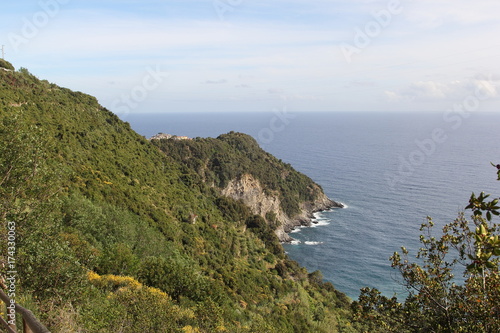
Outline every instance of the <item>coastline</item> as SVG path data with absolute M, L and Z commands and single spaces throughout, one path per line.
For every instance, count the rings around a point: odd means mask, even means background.
M 298 228 L 303 227 L 310 227 L 318 222 L 313 221 L 316 219 L 315 214 L 323 212 L 346 207 L 346 205 L 342 203 L 331 200 L 327 196 L 323 194 L 321 198 L 318 199 L 312 203 L 303 203 L 302 213 L 289 220 L 284 223 L 284 225 L 276 230 L 276 233 L 279 239 L 282 244 L 291 244 L 296 240 L 289 235 L 292 233 Z

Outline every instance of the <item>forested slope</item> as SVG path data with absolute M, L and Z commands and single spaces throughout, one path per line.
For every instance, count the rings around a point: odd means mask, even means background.
M 320 186 L 312 181 L 309 177 L 294 170 L 292 166 L 283 162 L 260 148 L 256 140 L 249 136 L 242 133 L 231 132 L 215 138 L 196 138 L 192 140 L 163 139 L 159 140 L 154 139 L 150 141 L 156 145 L 167 155 L 186 167 L 196 180 L 216 189 L 223 195 L 242 202 L 255 214 L 262 216 L 281 241 L 289 241 L 292 239 L 286 234 L 299 225 L 310 225 L 313 212 L 344 206 L 327 198 Z
M 186 148 L 185 143 L 178 143 L 177 153 L 167 153 L 135 132 L 115 115 L 98 104 L 95 98 L 36 78 L 25 69 L 18 71 L 0 70 L 0 156 L 1 262 L 7 263 L 7 222 L 14 222 L 16 227 L 16 301 L 30 309 L 54 332 L 324 332 L 349 331 L 349 301 L 329 283 L 324 283 L 319 272 L 309 273 L 286 257 L 270 223 L 239 201 L 221 194 L 219 188 L 230 180 L 236 167 L 219 159 L 220 173 L 203 174 L 198 166 L 179 158 L 179 151 Z M 279 164 L 293 176 L 288 178 L 261 180 L 284 202 L 283 209 L 293 215 L 303 200 L 308 201 L 322 191 L 307 178 L 293 171 L 291 167 Z M 270 156 L 256 164 L 255 175 L 263 174 L 263 168 L 274 169 L 279 161 Z M 253 145 L 252 141 L 233 133 L 222 137 L 221 142 L 234 140 Z M 240 157 L 245 149 L 225 152 Z

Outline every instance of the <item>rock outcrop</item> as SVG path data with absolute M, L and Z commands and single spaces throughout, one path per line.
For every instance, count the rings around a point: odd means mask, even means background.
M 293 240 L 288 234 L 295 228 L 299 226 L 310 226 L 312 223 L 313 213 L 334 208 L 342 208 L 343 204 L 332 201 L 318 187 L 318 196 L 313 202 L 301 202 L 301 213 L 291 217 L 286 214 L 281 207 L 281 202 L 278 193 L 273 193 L 265 190 L 258 179 L 249 174 L 245 174 L 240 177 L 229 182 L 226 187 L 222 190 L 222 194 L 236 200 L 240 200 L 251 209 L 254 214 L 258 214 L 265 218 L 268 213 L 274 213 L 279 225 L 275 231 L 278 237 L 281 242 L 289 242 Z

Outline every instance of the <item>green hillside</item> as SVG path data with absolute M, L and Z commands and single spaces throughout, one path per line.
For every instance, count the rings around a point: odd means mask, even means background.
M 0 70 L 0 154 L 1 264 L 7 264 L 7 222 L 14 222 L 16 227 L 16 301 L 34 312 L 52 332 L 341 332 L 351 332 L 349 300 L 329 283 L 324 283 L 319 272 L 310 273 L 287 258 L 273 230 L 272 218 L 255 215 L 243 203 L 221 195 L 220 188 L 242 173 L 253 173 L 265 186 L 266 190 L 277 194 L 281 199 L 283 210 L 292 215 L 298 211 L 302 202 L 312 200 L 323 191 L 310 180 L 261 150 L 252 138 L 238 133 L 230 133 L 215 139 L 151 142 L 136 133 L 115 115 L 98 104 L 95 98 L 36 78 L 25 69 L 17 71 Z M 198 156 L 181 155 L 187 149 Z M 201 165 L 201 161 L 213 161 L 212 165 Z M 282 170 L 279 176 L 267 170 Z
M 219 188 L 225 188 L 230 181 L 235 179 L 246 173 L 250 173 L 261 182 L 267 191 L 276 192 L 280 199 L 282 207 L 286 214 L 292 217 L 300 212 L 300 203 L 314 201 L 322 192 L 321 188 L 305 175 L 295 171 L 291 165 L 284 163 L 261 149 L 255 139 L 245 134 L 232 132 L 215 138 L 197 138 L 193 140 L 152 140 L 152 142 L 168 155 L 197 173 L 203 182 L 214 185 Z

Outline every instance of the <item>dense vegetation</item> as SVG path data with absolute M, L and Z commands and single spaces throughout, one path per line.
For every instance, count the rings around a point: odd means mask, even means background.
M 267 191 L 277 193 L 280 199 L 283 210 L 288 216 L 292 217 L 300 212 L 300 203 L 314 200 L 322 189 L 308 177 L 294 170 L 290 164 L 286 164 L 261 149 L 255 139 L 245 134 L 232 132 L 215 138 L 197 138 L 193 140 L 184 140 L 180 141 L 170 140 L 153 140 L 152 142 L 168 155 L 185 165 L 187 169 L 196 172 L 203 182 L 214 185 L 219 188 L 227 187 L 228 182 L 237 178 L 244 174 L 249 172 L 264 186 Z
M 95 98 L 38 79 L 25 69 L 17 71 L 0 71 L 0 158 L 1 264 L 6 265 L 8 222 L 14 222 L 16 234 L 16 301 L 30 309 L 54 332 L 324 332 L 349 331 L 349 300 L 329 283 L 324 283 L 319 272 L 310 273 L 286 257 L 272 230 L 262 217 L 253 215 L 242 203 L 220 196 L 207 180 L 221 184 L 230 179 L 233 166 L 223 166 L 229 153 L 243 161 L 246 147 L 235 151 L 229 141 L 256 149 L 255 141 L 236 133 L 223 136 L 219 143 L 223 149 L 218 155 L 220 169 L 210 167 L 203 178 L 199 169 L 171 154 L 164 153 L 99 104 Z M 306 185 L 311 181 L 267 154 L 254 171 L 265 176 L 262 170 L 277 167 L 290 173 L 289 182 L 269 178 L 270 189 L 278 191 L 294 191 L 294 199 L 288 205 L 293 210 L 299 199 L 311 196 Z M 179 142 L 178 151 L 186 150 L 187 142 Z M 252 163 L 241 167 L 252 168 Z
M 14 66 L 8 62 L 3 59 L 0 59 L 0 68 L 3 68 L 9 70 L 13 70 L 11 71 L 15 70 Z
M 6 283 L 9 256 L 15 257 L 15 300 L 31 310 L 54 332 L 372 332 L 500 332 L 500 275 L 498 270 L 500 251 L 499 201 L 484 194 L 471 196 L 468 208 L 473 213 L 469 220 L 464 213 L 443 228 L 443 234 L 435 238 L 431 217 L 422 227 L 422 247 L 413 263 L 405 247 L 391 258 L 393 267 L 401 273 L 402 282 L 408 289 L 408 297 L 402 303 L 396 298 L 387 298 L 375 289 L 363 289 L 358 301 L 352 303 L 329 283 L 323 282 L 320 271 L 310 273 L 286 257 L 270 226 L 271 217 L 256 216 L 242 203 L 220 195 L 220 188 L 243 173 L 251 173 L 271 192 L 279 194 L 287 214 L 294 215 L 301 201 L 313 199 L 321 189 L 308 178 L 260 149 L 254 139 L 239 133 L 229 133 L 214 139 L 148 141 L 103 107 L 93 97 L 40 80 L 24 69 L 15 72 L 11 64 L 2 61 L 0 73 L 0 276 Z M 15 233 L 15 250 L 8 236 L 13 229 Z

